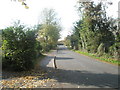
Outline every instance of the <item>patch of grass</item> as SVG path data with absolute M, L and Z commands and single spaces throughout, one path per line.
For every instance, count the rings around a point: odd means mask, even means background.
M 96 54 L 84 52 L 76 50 L 72 50 L 74 51 L 81 54 L 94 58 L 99 60 L 107 62 L 118 65 L 120 66 L 120 61 L 112 59 L 113 58 L 109 58 L 105 56 L 100 56 L 99 58 Z

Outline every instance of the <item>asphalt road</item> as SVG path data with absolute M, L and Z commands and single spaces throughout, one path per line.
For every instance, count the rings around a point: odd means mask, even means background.
M 74 88 L 118 88 L 118 66 L 117 66 L 110 64 L 99 61 L 96 60 L 86 56 L 81 55 L 72 51 L 68 50 L 65 46 L 61 45 L 59 48 L 58 52 L 56 51 L 51 52 L 43 61 L 42 59 L 41 66 L 46 69 L 50 78 L 52 78 L 56 79 L 56 87 L 65 88 L 65 87 Z M 56 69 L 54 69 L 53 62 L 53 57 L 56 56 L 57 71 Z

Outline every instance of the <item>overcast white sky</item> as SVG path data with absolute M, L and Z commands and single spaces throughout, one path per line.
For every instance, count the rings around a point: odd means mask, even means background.
M 61 24 L 63 28 L 63 30 L 61 34 L 63 38 L 64 37 L 68 35 L 66 34 L 68 34 L 73 30 L 71 30 L 73 26 L 73 23 L 78 20 L 79 17 L 76 10 L 78 9 L 76 7 L 75 9 L 76 1 L 78 0 L 26 0 L 27 5 L 28 3 L 29 9 L 25 9 L 24 6 L 20 5 L 22 4 L 18 2 L 11 2 L 11 0 L 1 0 L 0 5 L 0 12 L 1 10 L 0 17 L 0 29 L 4 28 L 10 25 L 13 21 L 20 20 L 22 23 L 32 26 L 38 23 L 38 19 L 40 19 L 40 16 L 39 18 L 41 11 L 45 8 L 51 8 L 56 9 L 54 10 L 58 13 L 58 17 L 61 18 Z M 113 5 L 110 6 L 108 10 L 109 15 L 114 17 L 118 17 L 117 10 L 118 12 L 118 1 L 120 1 L 120 0 L 107 0 L 108 1 L 113 1 Z M 105 1 L 107 1 L 105 0 L 103 0 Z

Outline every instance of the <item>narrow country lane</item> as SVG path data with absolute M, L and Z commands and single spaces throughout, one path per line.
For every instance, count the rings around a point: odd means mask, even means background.
M 54 87 L 67 88 L 65 87 L 74 88 L 117 88 L 118 86 L 118 66 L 113 65 L 106 63 L 98 61 L 86 56 L 81 55 L 72 51 L 68 50 L 64 45 L 60 45 L 59 48 L 58 52 L 56 51 L 52 52 L 50 56 L 46 57 L 41 63 L 41 66 L 47 70 L 48 74 L 49 77 L 56 80 L 55 85 Z M 53 66 L 53 58 L 56 54 L 56 59 L 57 69 L 55 70 Z

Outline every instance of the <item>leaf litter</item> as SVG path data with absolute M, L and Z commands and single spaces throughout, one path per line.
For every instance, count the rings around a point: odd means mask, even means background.
M 46 87 L 46 84 L 44 84 L 53 80 L 47 77 L 47 73 L 42 70 L 33 70 L 31 71 L 17 72 L 3 72 L 2 76 L 2 80 L 0 80 L 0 82 L 2 85 L 1 89 L 2 88 L 33 88 L 42 87 Z

